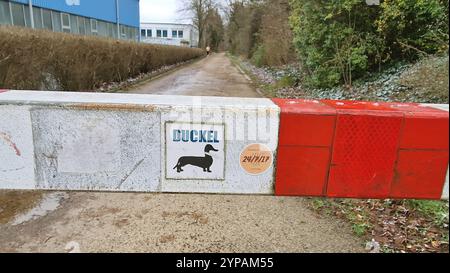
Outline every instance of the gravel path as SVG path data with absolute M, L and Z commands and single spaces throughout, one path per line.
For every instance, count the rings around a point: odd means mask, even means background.
M 258 97 L 262 96 L 250 85 L 250 79 L 241 73 L 222 52 L 221 54 L 214 54 L 210 56 L 181 69 L 176 69 L 174 72 L 166 74 L 162 77 L 140 85 L 132 89 L 131 93 L 153 94 L 164 95 L 212 96 L 231 97 Z

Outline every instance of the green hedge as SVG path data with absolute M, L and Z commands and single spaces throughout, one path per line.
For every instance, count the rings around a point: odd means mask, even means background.
M 205 54 L 203 50 L 171 46 L 152 45 L 101 38 L 75 35 L 14 27 L 0 26 L 0 88 L 13 89 L 46 90 L 56 89 L 71 91 L 85 91 L 94 90 L 103 83 L 124 81 L 141 73 L 148 73 L 167 65 L 171 65 L 199 57 Z

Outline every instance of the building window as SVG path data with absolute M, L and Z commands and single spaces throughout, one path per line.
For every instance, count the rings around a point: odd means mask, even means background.
M 71 31 L 71 24 L 70 15 L 65 13 L 61 13 L 62 29 L 63 33 L 64 32 L 70 33 Z
M 78 32 L 79 30 L 77 16 L 73 15 L 70 15 L 70 32 L 76 34 L 80 33 Z
M 167 38 L 168 36 L 168 31 L 167 30 L 163 30 L 163 38 Z
M 183 38 L 183 34 L 184 34 L 182 30 L 173 30 L 172 33 L 172 38 Z
M 33 6 L 31 10 L 34 13 L 30 14 L 29 6 L 9 1 L 0 0 L 0 25 L 11 25 L 29 27 L 33 26 L 37 29 L 46 29 L 51 31 L 87 35 L 97 35 L 105 37 L 117 38 L 137 41 L 139 38 L 139 28 L 135 28 L 127 26 L 114 24 L 108 22 L 60 12 L 55 10 L 41 8 Z M 142 36 L 152 37 L 152 29 L 144 29 L 140 31 Z M 167 37 L 167 30 L 159 30 L 159 37 Z M 18 0 L 16 2 L 23 2 Z M 23 0 L 24 3 L 28 1 Z M 31 21 L 33 18 L 34 22 Z
M 133 31 L 131 27 L 127 27 L 127 39 L 131 40 L 132 38 L 133 40 Z
M 84 18 L 80 17 L 77 17 L 78 25 L 78 29 L 79 29 L 78 33 L 83 35 L 86 34 L 85 27 Z
M 24 6 L 23 7 L 24 9 L 25 23 L 27 27 L 32 27 L 31 20 L 30 11 L 28 7 Z
M 42 9 L 43 29 L 53 30 L 52 19 L 51 12 L 50 10 Z
M 41 9 L 39 8 L 33 7 L 33 14 L 34 24 L 35 28 L 39 29 L 43 28 L 42 21 L 42 16 Z
M 91 26 L 89 27 L 91 27 L 91 31 L 93 35 L 98 35 L 98 27 L 97 20 L 93 19 L 91 19 L 90 22 Z
M 132 32 L 133 36 L 132 39 L 135 41 L 139 41 L 138 32 L 139 34 L 139 29 L 137 28 L 132 28 Z
M 0 24 L 5 24 L 10 25 L 12 24 L 11 17 L 10 13 L 9 4 L 8 2 L 0 1 Z
M 141 37 L 146 37 L 146 30 L 145 29 L 141 29 Z
M 125 27 L 126 26 L 120 25 L 120 27 L 121 37 L 119 38 L 126 39 L 127 37 Z
M 153 30 L 149 29 L 147 31 L 147 37 L 152 37 L 152 31 Z
M 161 30 L 157 30 L 157 36 L 158 38 L 162 37 L 162 31 Z
M 85 27 L 86 35 L 91 35 L 91 22 L 89 18 L 84 18 L 85 23 Z
M 13 25 L 18 26 L 26 26 L 25 21 L 23 5 L 14 3 L 10 3 L 11 7 L 12 19 Z M 51 21 L 51 18 L 50 19 Z
M 107 23 L 108 35 L 109 37 L 114 38 L 115 36 L 116 31 L 115 30 L 115 25 L 114 25 L 111 23 Z
M 105 37 L 109 36 L 108 35 L 108 30 L 107 23 L 103 21 L 97 21 L 98 28 L 97 32 L 98 30 L 98 35 Z
M 52 18 L 53 30 L 57 32 L 61 32 L 62 30 L 61 21 L 61 17 L 59 12 L 52 11 L 51 14 L 52 14 Z

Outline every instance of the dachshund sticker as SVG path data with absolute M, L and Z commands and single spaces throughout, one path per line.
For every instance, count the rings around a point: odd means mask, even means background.
M 165 159 L 166 169 L 166 179 L 175 180 L 224 180 L 225 176 L 225 130 L 223 124 L 205 124 L 168 122 L 165 129 L 166 146 Z
M 212 156 L 209 153 L 212 151 L 217 152 L 220 150 L 215 149 L 212 145 L 208 144 L 204 149 L 205 155 L 204 157 L 197 157 L 189 156 L 181 157 L 178 161 L 177 165 L 173 168 L 178 170 L 176 171 L 179 173 L 183 172 L 182 168 L 188 165 L 190 165 L 201 168 L 204 172 L 208 172 L 211 173 L 211 167 L 214 161 Z

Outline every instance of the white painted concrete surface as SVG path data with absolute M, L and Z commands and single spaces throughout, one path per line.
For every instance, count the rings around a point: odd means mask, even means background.
M 264 143 L 276 153 L 278 137 L 279 108 L 268 99 L 200 97 L 162 96 L 123 94 L 17 91 L 9 91 L 0 95 L 0 188 L 5 189 L 97 190 L 108 191 L 165 192 L 273 194 L 274 182 L 274 166 L 270 171 L 259 176 L 253 176 L 246 173 L 239 167 L 240 152 L 248 145 L 254 143 Z M 166 179 L 166 144 L 165 125 L 169 122 L 179 122 L 191 124 L 222 124 L 225 129 L 224 158 L 221 162 L 225 174 L 222 179 L 183 179 L 182 173 L 178 179 Z
M 253 99 L 247 100 L 235 99 L 210 98 L 206 99 L 194 98 L 194 105 L 189 107 L 173 109 L 173 111 L 161 113 L 161 126 L 170 121 L 216 124 L 224 124 L 226 144 L 225 153 L 225 181 L 189 179 L 182 182 L 176 180 L 168 179 L 162 175 L 162 192 L 192 192 L 192 189 L 198 189 L 199 192 L 212 193 L 261 194 L 274 194 L 274 166 L 266 173 L 256 176 L 246 173 L 240 166 L 240 154 L 245 147 L 253 143 L 262 143 L 270 147 L 275 154 L 277 149 L 278 141 L 279 117 L 279 108 L 267 99 Z M 164 150 L 161 150 L 162 158 L 162 174 L 166 172 L 166 160 Z M 166 138 L 164 127 L 162 127 L 161 144 Z M 199 108 L 200 103 L 205 106 Z M 233 106 L 228 103 L 232 102 Z
M 449 109 L 449 105 L 447 104 L 422 104 L 422 105 L 430 107 L 437 109 L 444 110 L 442 111 L 447 111 L 448 113 Z
M 33 137 L 31 129 L 31 119 L 29 110 L 30 106 L 10 105 L 0 105 L 0 188 L 7 189 L 35 189 L 34 168 Z
M 444 187 L 442 197 L 443 200 L 449 200 L 449 171 L 447 171 L 446 181 Z

